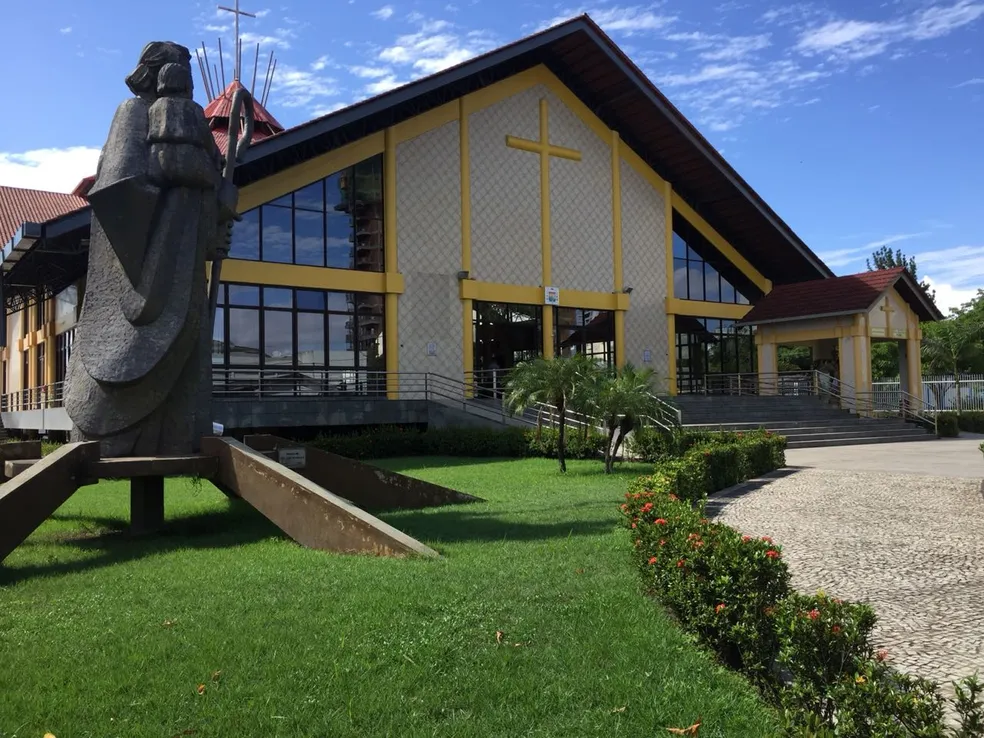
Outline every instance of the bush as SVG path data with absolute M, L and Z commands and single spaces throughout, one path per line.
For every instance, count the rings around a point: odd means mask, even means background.
M 424 430 L 383 427 L 352 434 L 318 436 L 311 445 L 319 449 L 355 459 L 374 459 L 390 457 L 425 456 L 442 456 L 492 458 L 556 457 L 557 430 L 543 428 L 538 440 L 535 428 L 512 427 L 500 428 L 445 428 Z M 567 429 L 567 456 L 574 458 L 598 458 L 603 454 L 605 438 L 596 432 L 590 433 L 585 441 L 578 429 Z
M 945 412 L 937 414 L 937 434 L 941 437 L 958 437 L 960 429 L 956 413 Z
M 633 480 L 621 509 L 632 534 L 635 559 L 652 591 L 679 619 L 682 625 L 730 666 L 744 672 L 785 710 L 786 735 L 816 738 L 853 738 L 926 737 L 981 738 L 984 734 L 984 707 L 981 702 L 982 686 L 973 676 L 957 685 L 954 706 L 961 726 L 949 733 L 944 722 L 945 702 L 933 682 L 896 672 L 885 663 L 885 653 L 873 654 L 869 639 L 877 618 L 870 606 L 833 599 L 822 592 L 810 597 L 793 592 L 781 548 L 767 537 L 753 538 L 703 517 L 706 493 L 779 467 L 784 463 L 784 439 L 762 433 L 700 442 L 678 458 L 661 461 L 652 475 Z
M 578 428 L 568 428 L 565 435 L 565 449 L 567 458 L 584 459 L 597 459 L 603 457 L 606 440 L 604 436 L 596 431 L 592 430 L 585 437 L 582 430 Z M 525 431 L 529 447 L 529 456 L 556 458 L 557 450 L 558 430 L 551 428 L 542 428 L 539 434 L 539 439 L 535 428 Z

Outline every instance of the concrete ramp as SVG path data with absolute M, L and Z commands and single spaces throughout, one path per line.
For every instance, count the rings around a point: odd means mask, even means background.
M 219 458 L 219 472 L 212 482 L 226 493 L 244 499 L 299 544 L 309 548 L 346 553 L 366 553 L 390 556 L 420 555 L 438 558 L 438 553 L 305 477 L 244 444 L 229 438 L 210 437 L 202 440 L 202 453 Z
M 4 559 L 53 513 L 81 486 L 89 482 L 88 469 L 90 464 L 99 460 L 101 447 L 98 442 L 67 444 L 33 465 L 15 478 L 0 486 L 0 562 Z
M 360 507 L 369 510 L 414 509 L 446 505 L 482 502 L 482 499 L 445 487 L 377 467 L 276 436 L 264 434 L 246 436 L 243 441 L 248 447 L 293 466 L 298 474 Z

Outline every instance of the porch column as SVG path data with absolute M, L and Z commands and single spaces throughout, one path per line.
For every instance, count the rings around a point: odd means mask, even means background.
M 758 371 L 758 375 L 770 375 L 775 376 L 778 372 L 777 345 L 762 336 L 756 335 Z M 767 382 L 759 388 L 760 394 L 765 395 L 776 395 L 777 387 L 775 382 Z
M 917 338 L 909 338 L 903 343 L 908 363 L 908 392 L 919 400 L 923 400 L 922 368 L 921 355 L 921 341 Z

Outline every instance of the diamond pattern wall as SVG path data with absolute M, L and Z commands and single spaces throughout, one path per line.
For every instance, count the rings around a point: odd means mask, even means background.
M 538 139 L 539 101 L 546 93 L 546 89 L 538 85 L 474 113 L 469 118 L 469 134 L 472 217 L 472 277 L 477 280 L 511 284 L 536 285 L 541 283 L 541 239 L 539 155 L 507 147 L 505 143 L 507 134 L 533 140 Z
M 550 157 L 552 284 L 563 289 L 610 292 L 613 288 L 611 148 L 608 143 L 602 140 L 572 111 L 551 93 L 547 93 L 549 112 L 550 143 L 575 149 L 583 154 L 580 162 Z
M 462 333 L 460 301 L 456 274 L 460 269 L 460 183 L 458 123 L 453 121 L 400 144 L 397 150 L 397 229 L 399 266 L 405 280 L 405 293 L 400 296 L 398 320 L 400 344 L 400 372 L 430 372 L 456 378 L 462 375 Z
M 665 312 L 666 282 L 665 251 L 665 215 L 663 195 L 623 160 L 621 167 L 623 253 L 624 285 L 633 287 L 630 310 L 626 313 L 626 360 L 634 365 L 653 368 L 664 385 L 668 374 L 669 342 Z M 643 362 L 645 350 L 650 350 L 652 362 Z

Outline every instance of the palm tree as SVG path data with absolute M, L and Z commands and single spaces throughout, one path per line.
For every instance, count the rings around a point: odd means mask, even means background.
M 956 410 L 958 414 L 962 411 L 960 376 L 962 372 L 970 370 L 980 362 L 982 336 L 984 336 L 984 323 L 976 316 L 972 310 L 958 309 L 946 320 L 925 325 L 922 346 L 922 357 L 927 369 L 934 373 L 953 375 L 956 388 Z
M 541 403 L 554 406 L 558 416 L 557 456 L 561 472 L 566 472 L 565 446 L 566 434 L 566 413 L 571 400 L 594 363 L 580 355 L 568 358 L 564 357 L 549 359 L 538 358 L 530 362 L 522 362 L 513 369 L 507 382 L 505 404 L 511 412 L 522 412 L 527 408 Z
M 605 473 L 611 473 L 618 452 L 629 432 L 640 428 L 645 417 L 655 415 L 657 411 L 657 401 L 653 393 L 654 372 L 650 369 L 638 370 L 630 364 L 626 364 L 602 384 L 594 400 L 594 413 L 602 422 L 606 428 Z

